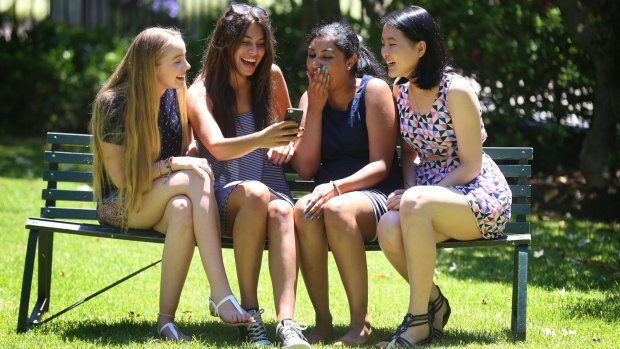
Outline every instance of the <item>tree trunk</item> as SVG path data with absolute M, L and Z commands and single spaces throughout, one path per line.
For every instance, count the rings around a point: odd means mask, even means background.
M 365 12 L 368 16 L 372 25 L 378 25 L 382 17 L 384 17 L 386 13 L 386 10 L 383 4 L 383 0 L 361 0 L 361 2 Z
M 300 62 L 305 62 L 306 44 L 306 37 L 314 27 L 320 23 L 329 23 L 342 20 L 342 15 L 340 9 L 340 0 L 302 0 L 302 9 L 303 13 L 301 26 L 303 35 L 300 40 L 297 51 L 295 55 Z
M 599 189 L 608 187 L 612 183 L 613 169 L 612 157 L 617 153 L 618 124 L 620 120 L 618 109 L 620 102 L 620 69 L 616 62 L 620 61 L 620 50 L 618 43 L 620 36 L 620 26 L 617 19 L 620 14 L 620 6 L 616 0 L 602 0 L 586 2 L 570 0 L 557 0 L 556 3 L 561 11 L 566 29 L 574 44 L 590 54 L 595 70 L 594 112 L 593 119 L 580 151 L 580 167 L 587 181 L 587 186 L 591 189 Z

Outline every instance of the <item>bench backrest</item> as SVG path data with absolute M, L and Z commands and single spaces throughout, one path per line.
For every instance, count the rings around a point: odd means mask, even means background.
M 92 184 L 92 165 L 93 157 L 90 145 L 91 135 L 49 132 L 47 136 L 47 142 L 49 149 L 45 151 L 44 159 L 47 164 L 47 168 L 43 174 L 43 179 L 47 182 L 47 186 L 42 192 L 42 198 L 46 203 L 41 209 L 41 217 L 46 218 L 68 220 L 96 220 L 95 206 L 93 201 Z M 485 147 L 484 151 L 497 162 L 501 170 L 509 182 L 513 194 L 512 217 L 506 228 L 506 233 L 529 233 L 531 227 L 526 217 L 531 211 L 529 200 L 531 193 L 531 188 L 527 181 L 531 174 L 531 167 L 530 162 L 533 157 L 533 149 L 528 147 Z M 295 198 L 300 197 L 313 189 L 313 181 L 301 180 L 296 173 L 287 171 L 286 178 Z

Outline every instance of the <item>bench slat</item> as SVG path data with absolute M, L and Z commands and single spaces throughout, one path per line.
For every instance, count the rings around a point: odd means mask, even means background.
M 80 190 L 48 189 L 42 189 L 42 199 L 47 200 L 61 200 L 74 201 L 93 202 L 93 192 L 91 191 Z
M 503 231 L 507 234 L 526 234 L 530 232 L 530 222 L 518 222 L 510 221 L 506 223 L 505 231 Z
M 76 171 L 52 170 L 48 170 L 43 172 L 43 179 L 46 181 L 66 182 L 87 183 L 92 183 L 92 171 Z
M 511 212 L 512 216 L 517 215 L 529 215 L 531 212 L 531 205 L 528 203 L 513 203 L 511 206 Z
M 500 165 L 502 164 L 498 165 L 498 166 L 506 178 L 523 176 L 527 176 L 527 177 L 531 176 L 531 165 Z
M 61 219 L 76 219 L 97 220 L 96 209 L 78 208 L 50 207 L 41 207 L 41 211 L 40 215 L 44 218 Z
M 80 145 L 89 146 L 91 141 L 92 136 L 88 134 L 80 134 L 64 133 L 48 132 L 47 137 L 47 143 L 51 144 L 70 145 Z
M 92 165 L 92 161 L 93 157 L 91 153 L 68 152 L 64 151 L 55 151 L 49 150 L 44 152 L 44 161 L 47 163 L 56 163 L 79 164 Z
M 533 160 L 533 148 L 529 147 L 484 147 L 483 151 L 493 159 L 496 160 Z

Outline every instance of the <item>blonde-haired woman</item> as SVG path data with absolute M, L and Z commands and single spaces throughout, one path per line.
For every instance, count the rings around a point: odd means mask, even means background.
M 168 340 L 190 340 L 174 325 L 174 317 L 196 243 L 211 287 L 211 297 L 219 302 L 210 304 L 211 311 L 227 323 L 237 325 L 252 321 L 252 317 L 239 306 L 231 291 L 222 261 L 217 210 L 212 192 L 212 173 L 207 160 L 186 156 L 195 152 L 185 108 L 186 72 L 190 67 L 185 58 L 186 48 L 180 32 L 174 29 L 148 28 L 135 37 L 122 61 L 96 96 L 91 122 L 94 158 L 93 179 L 98 218 L 101 223 L 124 228 L 153 229 L 166 235 L 163 252 L 159 308 L 157 327 L 159 335 Z

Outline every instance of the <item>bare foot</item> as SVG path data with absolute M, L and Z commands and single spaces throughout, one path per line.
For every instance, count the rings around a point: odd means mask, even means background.
M 326 322 L 317 322 L 313 330 L 306 336 L 309 343 L 314 344 L 319 342 L 323 342 L 331 336 L 333 329 L 333 324 L 330 322 L 324 323 Z
M 363 326 L 350 327 L 348 331 L 341 337 L 337 341 L 332 344 L 338 346 L 344 346 L 359 345 L 368 344 L 374 342 L 374 337 L 369 322 Z
M 173 326 L 167 326 L 162 332 L 161 329 L 162 327 L 167 325 L 167 323 L 158 324 L 157 326 L 158 332 L 163 340 L 170 341 L 190 341 L 192 338 L 182 333 L 174 323 L 168 322 Z
M 225 301 L 220 301 L 219 305 L 213 301 L 210 301 L 209 307 L 211 314 L 215 316 L 219 316 L 222 321 L 229 324 L 234 324 L 254 322 L 254 318 L 246 311 L 241 307 L 233 296 L 224 297 Z

